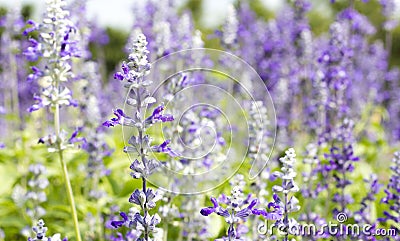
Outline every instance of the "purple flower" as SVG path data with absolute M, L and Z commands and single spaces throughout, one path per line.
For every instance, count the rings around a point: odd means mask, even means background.
M 276 221 L 282 219 L 284 214 L 284 210 L 283 205 L 278 195 L 276 194 L 273 195 L 274 201 L 269 203 L 268 204 L 267 209 L 270 210 L 269 212 L 263 209 L 254 209 L 253 212 L 254 215 L 260 215 L 264 216 L 267 220 L 271 220 Z
M 42 98 L 40 96 L 36 95 L 34 95 L 34 101 L 37 102 L 26 110 L 29 112 L 31 112 L 36 111 L 44 107 Z
M 75 130 L 72 134 L 68 141 L 68 142 L 73 144 L 76 143 L 81 143 L 85 144 L 87 143 L 86 138 L 82 137 L 78 137 L 79 132 L 81 132 L 82 128 L 83 127 L 78 127 L 80 128 L 76 128 Z
M 123 62 L 121 67 L 122 69 L 122 71 L 120 72 L 116 72 L 114 75 L 114 79 L 120 80 L 121 81 L 125 79 L 129 79 L 130 78 L 129 73 L 129 68 L 127 64 L 125 63 L 127 62 Z
M 147 40 L 143 34 L 139 34 L 131 43 L 130 54 L 128 58 L 129 62 L 122 62 L 121 71 L 114 74 L 114 78 L 121 81 L 124 81 L 123 86 L 128 89 L 130 98 L 127 104 L 135 108 L 135 114 L 134 118 L 128 117 L 120 108 L 114 111 L 115 117 L 110 120 L 103 123 L 104 126 L 126 125 L 133 128 L 137 131 L 137 135 L 132 135 L 129 139 L 129 146 L 125 146 L 123 151 L 127 153 L 134 153 L 139 157 L 130 164 L 131 176 L 136 179 L 141 178 L 143 188 L 134 190 L 129 198 L 129 202 L 139 206 L 141 211 L 136 212 L 131 215 L 122 214 L 123 220 L 114 222 L 113 227 L 120 227 L 129 220 L 134 220 L 135 232 L 134 239 L 146 241 L 150 239 L 150 234 L 156 231 L 156 225 L 159 224 L 161 219 L 158 214 L 152 215 L 148 211 L 156 206 L 156 202 L 160 200 L 162 196 L 159 192 L 153 190 L 147 186 L 147 177 L 155 171 L 160 164 L 155 160 L 148 159 L 148 155 L 149 151 L 168 153 L 171 157 L 179 155 L 168 146 L 170 141 L 165 141 L 161 144 L 156 146 L 151 146 L 151 138 L 145 131 L 154 123 L 158 122 L 173 121 L 172 116 L 161 114 L 164 108 L 162 105 L 154 110 L 151 116 L 145 119 L 143 111 L 143 107 L 156 102 L 155 98 L 148 96 L 149 91 L 146 88 L 153 82 L 144 78 L 149 74 L 150 66 L 148 59 Z
M 39 24 L 36 23 L 32 20 L 28 20 L 27 23 L 28 25 L 32 25 L 31 26 L 27 28 L 23 31 L 23 35 L 27 36 L 30 33 L 39 29 Z
M 154 146 L 151 147 L 152 151 L 160 153 L 165 153 L 172 157 L 176 157 L 180 156 L 180 154 L 172 149 L 172 148 L 167 145 L 169 145 L 171 141 L 169 140 L 167 140 L 162 143 L 162 144 Z
M 33 72 L 32 73 L 28 75 L 27 80 L 28 81 L 30 82 L 38 79 L 38 78 L 43 76 L 43 72 L 38 68 L 36 66 L 32 66 L 31 68 Z
M 69 56 L 70 57 L 82 57 L 82 55 L 78 47 L 78 41 L 74 40 L 70 40 L 69 37 L 71 32 L 75 32 L 76 31 L 74 27 L 73 29 L 72 26 L 67 33 L 66 33 L 62 42 L 61 43 L 61 47 L 60 56 L 63 57 Z
M 162 114 L 165 108 L 163 104 L 154 109 L 152 115 L 147 118 L 145 122 L 147 124 L 151 125 L 158 122 L 169 122 L 174 120 L 173 116 L 169 114 Z
M 114 109 L 114 115 L 117 116 L 111 119 L 112 120 L 105 121 L 102 125 L 106 127 L 113 127 L 116 125 L 120 125 L 133 123 L 134 121 L 123 112 L 124 111 L 120 109 L 116 109 L 115 111 Z
M 211 207 L 209 207 L 201 209 L 200 213 L 204 216 L 208 216 L 213 213 L 217 211 L 216 210 L 219 206 L 217 201 L 214 197 L 210 197 L 212 198 L 210 199 L 213 204 L 213 206 Z
M 200 213 L 204 216 L 208 216 L 213 213 L 215 213 L 220 216 L 227 218 L 235 219 L 238 218 L 244 221 L 252 214 L 253 210 L 255 210 L 254 208 L 257 204 L 257 199 L 252 200 L 250 204 L 248 206 L 241 209 L 233 214 L 232 214 L 227 210 L 229 209 L 222 208 L 218 202 L 215 198 L 211 197 L 210 201 L 214 204 L 213 205 L 212 207 L 208 207 L 201 209 Z
M 41 219 L 40 219 L 35 226 L 32 227 L 32 229 L 35 234 L 35 238 L 28 237 L 28 241 L 44 240 L 48 240 L 50 241 L 54 239 L 55 240 L 59 240 L 61 239 L 59 234 L 54 235 L 50 237 L 46 237 L 46 233 L 48 229 L 45 225 L 44 221 Z M 67 241 L 69 240 L 65 237 L 62 241 Z
M 143 177 L 147 177 L 157 170 L 157 169 L 160 165 L 161 164 L 157 161 L 152 159 L 148 160 L 146 158 L 146 165 L 143 164 L 143 163 L 136 159 L 137 160 L 134 160 L 130 166 L 131 171 L 132 169 L 131 175 L 133 178 L 138 179 Z
M 120 216 L 124 219 L 121 221 L 112 221 L 111 223 L 112 227 L 117 228 L 121 227 L 125 225 L 127 225 L 129 228 L 130 226 L 131 221 L 128 220 L 128 217 L 126 213 L 122 212 L 120 212 Z M 128 221 L 128 225 L 127 223 Z
M 145 203 L 147 206 L 147 208 L 151 209 L 155 207 L 156 205 L 155 203 L 161 199 L 161 195 L 157 192 L 155 192 L 151 189 L 146 190 L 146 192 L 136 189 L 131 195 L 129 199 L 129 202 L 140 206 L 142 207 Z
M 379 221 L 387 221 L 391 220 L 395 223 L 399 223 L 400 221 L 400 165 L 400 152 L 396 152 L 392 161 L 393 165 L 391 166 L 392 174 L 390 178 L 389 182 L 385 190 L 386 196 L 381 199 L 381 203 L 387 204 L 390 208 L 383 212 L 384 217 L 379 219 Z
M 246 199 L 243 199 L 243 194 L 242 190 L 243 186 L 243 176 L 238 174 L 230 184 L 238 184 L 233 187 L 231 193 L 230 198 L 222 194 L 218 199 L 211 197 L 212 206 L 201 209 L 200 213 L 204 216 L 208 216 L 214 213 L 220 216 L 225 218 L 225 222 L 229 224 L 227 236 L 217 240 L 240 240 L 240 235 L 236 230 L 237 226 L 242 222 L 246 222 L 248 217 L 256 212 L 254 207 L 257 205 L 258 201 L 257 199 L 253 199 L 251 194 L 248 195 Z M 228 206 L 224 208 L 220 205 Z
M 41 58 L 42 54 L 42 45 L 36 40 L 30 37 L 29 42 L 32 45 L 27 48 L 27 49 L 23 51 L 23 55 L 26 56 L 27 60 L 30 61 L 37 61 L 40 56 Z

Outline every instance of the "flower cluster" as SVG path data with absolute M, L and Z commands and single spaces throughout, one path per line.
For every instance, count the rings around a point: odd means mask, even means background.
M 396 152 L 392 161 L 393 163 L 391 167 L 392 173 L 389 183 L 385 189 L 386 197 L 382 198 L 381 203 L 384 203 L 389 206 L 389 210 L 383 212 L 384 217 L 378 220 L 386 222 L 391 221 L 397 225 L 400 221 L 400 212 L 399 214 L 400 206 L 400 153 Z M 398 227 L 394 227 L 398 234 L 400 231 Z M 394 239 L 397 240 L 399 239 Z
M 69 13 L 66 9 L 66 2 L 63 0 L 46 0 L 46 11 L 41 23 L 35 23 L 32 19 L 27 22 L 29 26 L 24 30 L 23 34 L 29 37 L 30 46 L 24 50 L 23 54 L 25 55 L 28 61 L 38 61 L 38 66 L 32 66 L 32 73 L 29 77 L 29 80 L 37 80 L 41 88 L 41 93 L 34 95 L 35 104 L 28 109 L 29 113 L 47 107 L 53 112 L 54 116 L 53 122 L 54 126 L 54 133 L 40 139 L 39 143 L 47 144 L 49 152 L 58 152 L 59 159 L 61 164 L 68 198 L 75 230 L 75 234 L 77 241 L 81 240 L 77 213 L 71 184 L 68 173 L 67 165 L 64 159 L 63 151 L 73 143 L 84 141 L 84 138 L 78 137 L 79 128 L 72 133 L 71 138 L 67 138 L 67 133 L 61 130 L 60 106 L 77 106 L 77 102 L 72 99 L 72 91 L 66 86 L 68 81 L 73 77 L 72 66 L 72 59 L 81 56 L 78 46 L 79 33 L 70 19 Z M 37 35 L 37 39 L 32 37 L 33 32 Z
M 252 163 L 259 158 L 263 163 L 267 163 L 269 159 L 270 146 L 268 142 L 271 138 L 268 138 L 272 135 L 268 131 L 267 127 L 271 123 L 268 123 L 267 114 L 267 110 L 261 101 L 251 102 L 251 107 L 249 113 L 250 117 L 249 126 L 249 147 L 248 156 L 251 160 Z
M 335 181 L 335 187 L 330 187 L 335 190 L 332 201 L 340 206 L 332 211 L 334 216 L 339 212 L 346 212 L 349 216 L 350 212 L 346 207 L 353 202 L 352 197 L 346 193 L 346 187 L 352 183 L 346 175 L 354 170 L 354 162 L 356 162 L 360 159 L 354 154 L 353 145 L 353 141 L 352 131 L 354 127 L 354 123 L 350 120 L 346 119 L 342 125 L 333 133 L 332 145 L 330 148 L 330 153 L 325 154 L 325 157 L 328 162 L 327 164 L 323 165 L 323 169 L 327 172 L 331 173 L 332 176 Z
M 46 173 L 46 167 L 41 164 L 34 164 L 29 166 L 29 172 L 32 176 L 29 178 L 28 185 L 29 189 L 26 194 L 26 198 L 28 202 L 30 199 L 32 203 L 32 207 L 28 207 L 27 214 L 33 219 L 31 220 L 36 220 L 44 215 L 46 212 L 44 208 L 39 205 L 47 200 L 46 194 L 44 191 L 49 184 L 48 179 L 44 176 Z
M 68 240 L 66 237 L 62 239 L 60 234 L 54 234 L 53 236 L 49 237 L 46 236 L 46 233 L 48 229 L 45 225 L 44 221 L 41 218 L 37 223 L 35 227 L 34 225 L 32 229 L 35 234 L 36 234 L 34 238 L 28 238 L 28 241 L 68 241 Z
M 397 27 L 399 23 L 398 19 L 395 19 L 394 17 L 395 13 L 394 12 L 396 8 L 396 4 L 394 0 L 380 0 L 380 2 L 382 9 L 382 15 L 386 17 L 386 21 L 384 22 L 383 26 L 386 31 L 391 31 Z
M 355 221 L 359 224 L 366 224 L 371 225 L 373 230 L 376 230 L 377 226 L 372 217 L 370 208 L 376 199 L 376 195 L 378 194 L 380 190 L 382 185 L 380 184 L 379 184 L 377 175 L 373 174 L 371 174 L 369 178 L 364 180 L 367 185 L 368 191 L 367 189 L 367 193 L 363 198 L 360 203 L 361 205 L 360 209 L 358 211 L 354 212 L 354 217 Z M 375 240 L 377 239 L 375 237 L 363 234 L 357 235 L 359 234 L 355 234 L 354 233 L 353 238 L 359 240 L 360 238 L 364 239 Z
M 244 198 L 243 189 L 244 188 L 243 181 L 243 176 L 238 175 L 234 181 L 230 184 L 234 184 L 231 192 L 231 196 L 227 196 L 223 194 L 217 199 L 213 197 L 210 199 L 213 205 L 214 206 L 204 208 L 199 212 L 204 216 L 208 216 L 213 213 L 225 218 L 226 223 L 229 225 L 227 232 L 227 236 L 216 240 L 224 241 L 227 240 L 244 240 L 241 236 L 247 233 L 242 231 L 248 230 L 244 228 L 242 222 L 246 222 L 249 216 L 253 215 L 254 208 L 257 204 L 257 199 L 253 199 L 251 194 Z
M 168 139 L 159 145 L 151 145 L 152 139 L 145 131 L 154 124 L 158 122 L 168 122 L 173 120 L 172 116 L 167 114 L 163 114 L 164 105 L 160 105 L 154 109 L 150 116 L 144 118 L 144 108 L 156 103 L 156 99 L 149 94 L 147 88 L 152 82 L 144 77 L 149 74 L 150 66 L 147 57 L 148 54 L 146 37 L 142 34 L 139 34 L 133 44 L 128 58 L 129 62 L 122 62 L 122 71 L 115 73 L 114 78 L 121 81 L 128 90 L 129 97 L 126 103 L 134 108 L 134 117 L 127 116 L 122 109 L 117 109 L 114 113 L 116 117 L 103 123 L 104 126 L 110 127 L 118 124 L 135 128 L 138 135 L 132 135 L 128 141 L 129 145 L 124 148 L 124 152 L 132 154 L 136 156 L 130 167 L 132 171 L 131 176 L 135 179 L 142 179 L 142 189 L 136 189 L 129 198 L 129 202 L 140 207 L 140 211 L 138 210 L 131 215 L 121 212 L 122 221 L 115 221 L 110 224 L 116 228 L 124 225 L 139 232 L 141 237 L 137 240 L 143 240 L 147 241 L 151 240 L 151 234 L 156 235 L 162 231 L 155 226 L 160 223 L 160 217 L 158 214 L 152 215 L 148 212 L 156 206 L 156 202 L 161 199 L 160 193 L 147 187 L 147 179 L 161 164 L 157 160 L 149 158 L 150 152 L 159 152 L 166 153 L 173 157 L 179 155 L 168 146 L 170 141 Z
M 281 227 L 280 230 L 285 232 L 284 240 L 287 241 L 290 233 L 291 228 L 298 225 L 296 220 L 293 218 L 289 218 L 289 215 L 300 210 L 299 201 L 294 195 L 291 195 L 291 193 L 295 193 L 299 191 L 299 188 L 295 182 L 294 179 L 297 175 L 294 169 L 294 167 L 296 160 L 296 154 L 294 149 L 290 148 L 285 152 L 285 156 L 280 158 L 279 160 L 282 164 L 281 171 L 277 171 L 271 174 L 282 180 L 282 184 L 273 186 L 272 190 L 274 191 L 273 197 L 274 201 L 269 203 L 267 207 L 270 212 L 262 209 L 253 211 L 256 215 L 260 215 L 264 216 L 268 220 L 273 220 L 276 227 Z M 281 198 L 280 196 L 276 193 L 281 193 Z M 283 201 L 280 201 L 282 197 Z
M 28 172 L 26 176 L 26 186 L 19 184 L 15 186 L 13 190 L 12 197 L 13 201 L 18 208 L 22 210 L 26 213 L 26 221 L 30 222 L 35 221 L 42 217 L 46 214 L 46 209 L 42 206 L 47 200 L 46 189 L 50 183 L 45 175 L 47 171 L 46 167 L 39 163 L 37 164 L 31 164 L 28 169 Z M 29 231 L 30 227 L 25 227 L 19 231 L 25 236 L 28 236 Z
M 28 35 L 33 32 L 38 32 L 39 39 L 37 40 L 32 37 L 29 38 L 31 45 L 23 52 L 29 61 L 36 61 L 40 59 L 41 67 L 32 66 L 32 73 L 29 77 L 29 81 L 41 79 L 42 94 L 34 96 L 35 104 L 28 109 L 29 112 L 38 110 L 47 106 L 54 107 L 57 105 L 64 105 L 77 106 L 77 104 L 72 98 L 72 92 L 67 87 L 62 85 L 70 78 L 72 74 L 69 60 L 74 57 L 79 57 L 81 52 L 76 48 L 77 42 L 77 31 L 72 23 L 68 18 L 69 12 L 63 9 L 66 5 L 65 0 L 47 0 L 47 11 L 42 23 L 38 24 L 31 20 L 27 23 L 32 27 L 26 28 L 23 35 Z

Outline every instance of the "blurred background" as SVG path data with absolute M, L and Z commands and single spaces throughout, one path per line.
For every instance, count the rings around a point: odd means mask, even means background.
M 88 18 L 105 30 L 110 40 L 104 47 L 108 73 L 113 70 L 123 53 L 122 51 L 127 39 L 134 20 L 133 10 L 136 6 L 145 4 L 146 0 L 116 0 L 112 1 L 104 0 L 88 0 L 86 12 Z M 213 34 L 225 21 L 228 11 L 229 4 L 237 4 L 238 0 L 177 0 L 177 5 L 181 11 L 191 10 L 196 29 L 202 31 L 204 38 L 206 47 L 218 48 L 218 41 L 214 38 L 208 36 Z M 337 13 L 344 9 L 348 6 L 348 1 L 337 1 L 334 5 L 328 1 L 312 0 L 312 9 L 307 14 L 310 21 L 311 29 L 317 36 L 322 33 L 326 33 L 330 24 L 335 17 Z M 25 19 L 39 19 L 44 10 L 45 0 L 0 0 L 0 15 L 4 16 L 8 9 L 17 6 L 22 6 L 22 13 Z M 267 20 L 275 18 L 287 3 L 292 2 L 288 0 L 243 0 L 243 2 L 248 2 L 250 6 L 259 17 Z M 375 0 L 370 0 L 367 5 L 360 1 L 356 1 L 356 7 L 359 12 L 367 16 L 374 26 L 381 26 L 385 20 L 380 11 L 379 1 Z M 398 26 L 393 32 L 392 51 L 390 63 L 400 65 L 400 29 Z M 400 0 L 396 0 L 395 18 L 400 19 Z M 374 39 L 384 39 L 385 32 L 379 28 Z

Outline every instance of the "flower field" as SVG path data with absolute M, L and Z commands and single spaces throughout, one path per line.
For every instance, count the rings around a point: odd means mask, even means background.
M 201 0 L 132 0 L 132 21 L 129 31 L 103 26 L 88 16 L 88 0 L 46 0 L 43 12 L 37 18 L 32 12 L 36 5 L 15 5 L 0 10 L 0 240 L 89 241 L 160 241 L 365 240 L 400 240 L 400 22 L 398 0 L 311 1 L 307 0 L 278 1 L 282 7 L 270 12 L 259 0 L 238 0 L 224 6 L 221 24 L 214 28 L 203 25 L 202 18 L 209 18 Z

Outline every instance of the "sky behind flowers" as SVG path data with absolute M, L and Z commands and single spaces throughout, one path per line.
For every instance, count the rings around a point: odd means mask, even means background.
M 132 6 L 135 1 L 129 0 L 115 0 L 111 1 L 107 0 L 88 0 L 88 13 L 90 17 L 93 17 L 103 25 L 128 29 L 133 21 L 132 10 Z M 224 14 L 227 10 L 226 6 L 235 0 L 204 0 L 203 7 L 203 12 L 207 13 L 207 17 L 203 17 L 203 24 L 207 27 L 214 27 L 219 25 L 223 20 Z M 39 17 L 39 16 L 43 11 L 45 0 L 0 0 L 0 5 L 15 6 L 15 4 L 28 3 L 35 6 L 35 16 Z M 284 1 L 280 0 L 262 0 L 268 8 L 277 9 L 281 6 Z M 185 0 L 180 0 L 180 2 L 185 2 Z

